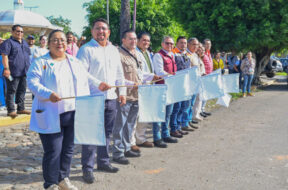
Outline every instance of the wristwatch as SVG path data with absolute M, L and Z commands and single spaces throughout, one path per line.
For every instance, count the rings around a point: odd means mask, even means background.
M 4 68 L 4 70 L 9 70 L 9 68 Z

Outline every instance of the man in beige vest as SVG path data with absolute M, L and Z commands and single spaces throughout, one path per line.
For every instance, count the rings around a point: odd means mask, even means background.
M 122 38 L 122 46 L 119 47 L 119 51 L 124 74 L 126 80 L 126 84 L 131 85 L 136 85 L 132 88 L 127 88 L 127 100 L 125 105 L 121 106 L 117 103 L 117 113 L 116 120 L 113 131 L 113 137 L 114 143 L 112 152 L 113 154 L 113 161 L 114 161 L 120 164 L 129 164 L 129 160 L 125 157 L 139 157 L 141 153 L 131 150 L 131 140 L 132 132 L 134 129 L 138 114 L 139 107 L 138 106 L 138 90 L 137 85 L 140 84 L 145 83 L 145 81 L 150 81 L 159 79 L 159 77 L 151 73 L 144 72 L 143 68 L 143 64 L 140 57 L 140 52 L 136 51 L 137 38 L 136 33 L 132 30 L 128 30 L 123 33 Z

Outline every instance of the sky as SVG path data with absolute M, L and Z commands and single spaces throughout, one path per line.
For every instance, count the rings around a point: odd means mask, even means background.
M 33 9 L 32 10 L 32 11 L 41 15 L 45 17 L 49 16 L 53 16 L 56 17 L 61 16 L 64 18 L 71 20 L 71 26 L 72 32 L 74 32 L 80 36 L 81 36 L 83 27 L 88 25 L 88 23 L 85 18 L 87 13 L 85 9 L 82 8 L 83 3 L 92 1 L 90 0 L 23 0 L 24 4 L 24 7 L 30 7 L 39 6 L 39 8 Z M 14 0 L 0 0 L 0 11 L 10 10 L 14 8 Z M 24 9 L 27 10 L 29 9 Z

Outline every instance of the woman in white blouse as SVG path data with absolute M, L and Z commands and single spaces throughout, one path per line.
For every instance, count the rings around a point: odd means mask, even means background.
M 56 190 L 61 189 L 78 190 L 75 186 L 70 183 L 69 179 L 70 167 L 73 154 L 74 140 L 74 126 L 75 104 L 75 99 L 68 99 L 62 100 L 63 97 L 80 96 L 90 95 L 89 85 L 102 91 L 108 90 L 110 86 L 92 77 L 84 68 L 79 60 L 65 53 L 67 46 L 67 40 L 65 34 L 59 30 L 55 30 L 50 33 L 48 39 L 49 53 L 41 57 L 35 59 L 32 63 L 27 74 L 27 80 L 29 88 L 35 96 L 33 101 L 30 125 L 30 129 L 39 133 L 44 151 L 42 165 L 45 189 Z
M 49 51 L 47 48 L 47 37 L 45 35 L 41 35 L 43 36 L 40 36 L 39 40 L 40 42 L 40 46 L 36 48 L 34 54 L 34 58 L 40 57 L 48 53 Z

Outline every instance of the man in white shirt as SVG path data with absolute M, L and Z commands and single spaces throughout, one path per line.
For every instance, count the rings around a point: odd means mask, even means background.
M 154 73 L 153 63 L 152 61 L 152 57 L 150 53 L 147 49 L 148 49 L 150 45 L 150 41 L 151 37 L 149 33 L 145 32 L 142 32 L 137 35 L 137 48 L 136 48 L 139 53 L 141 61 L 143 64 L 143 70 L 148 73 Z M 131 143 L 132 144 L 131 148 L 133 151 L 140 152 L 140 148 L 138 146 L 151 148 L 155 145 L 153 143 L 148 141 L 146 137 L 146 131 L 149 124 L 145 123 L 137 123 L 137 125 L 135 129 L 132 134 Z
M 91 75 L 104 82 L 105 82 L 111 86 L 124 85 L 125 81 L 124 75 L 119 53 L 116 47 L 111 44 L 108 40 L 110 33 L 109 24 L 105 19 L 99 18 L 94 21 L 91 31 L 93 38 L 79 49 L 77 56 L 77 58 L 84 62 L 85 66 Z M 116 104 L 117 94 L 113 88 L 105 92 L 106 97 L 105 106 L 105 124 L 106 146 L 82 145 L 82 159 L 81 159 L 83 174 L 83 178 L 85 182 L 90 183 L 94 182 L 93 170 L 96 150 L 97 148 L 97 169 L 100 170 L 112 173 L 116 173 L 119 169 L 110 165 L 109 151 L 110 138 L 114 125 L 116 114 Z M 119 99 L 120 105 L 126 104 L 126 88 L 119 88 Z M 95 89 L 91 90 L 91 94 L 96 94 L 100 92 Z

